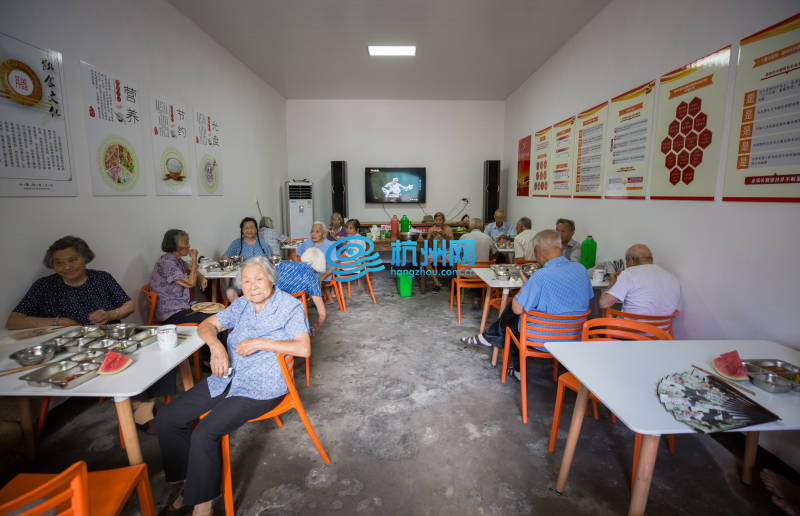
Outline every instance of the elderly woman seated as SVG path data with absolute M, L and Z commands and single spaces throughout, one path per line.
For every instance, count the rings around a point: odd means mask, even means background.
M 207 285 L 207 279 L 198 272 L 198 250 L 190 248 L 189 236 L 185 231 L 178 229 L 170 229 L 163 236 L 161 248 L 164 253 L 156 262 L 150 278 L 150 290 L 158 295 L 155 312 L 155 318 L 163 324 L 200 323 L 206 318 L 205 314 L 190 310 L 190 289 L 199 282 L 203 290 Z M 187 256 L 191 256 L 191 263 L 187 263 L 182 259 Z
M 223 311 L 206 319 L 198 328 L 198 334 L 210 348 L 212 375 L 157 413 L 158 435 L 166 481 L 172 483 L 184 483 L 183 492 L 168 508 L 174 514 L 182 513 L 183 506 L 194 506 L 194 515 L 212 514 L 212 502 L 219 494 L 221 471 L 221 456 L 220 439 L 249 420 L 265 413 L 278 405 L 288 390 L 278 364 L 276 353 L 305 357 L 310 356 L 310 338 L 303 308 L 297 299 L 273 286 L 278 276 L 269 258 L 258 256 L 245 261 L 236 281 L 244 294 Z M 226 347 L 217 339 L 217 333 L 230 329 Z M 192 429 L 197 417 L 210 410 L 210 414 Z
M 96 256 L 83 239 L 72 236 L 65 236 L 52 244 L 45 253 L 44 264 L 47 268 L 54 269 L 55 273 L 39 279 L 35 282 L 9 316 L 6 325 L 8 329 L 21 329 L 55 325 L 102 324 L 121 320 L 134 312 L 134 303 L 109 273 L 85 267 Z

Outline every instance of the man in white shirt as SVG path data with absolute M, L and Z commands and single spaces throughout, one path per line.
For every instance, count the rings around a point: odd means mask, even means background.
M 505 222 L 505 212 L 499 209 L 494 212 L 494 222 L 488 224 L 485 228 L 484 233 L 493 238 L 496 238 L 505 235 L 513 237 L 516 235 L 510 223 Z
M 626 253 L 626 269 L 619 274 L 615 273 L 611 275 L 610 286 L 602 295 L 599 301 L 600 309 L 606 309 L 619 302 L 623 303 L 623 311 L 643 315 L 661 316 L 670 315 L 680 307 L 681 291 L 679 281 L 673 274 L 654 264 L 651 251 L 648 247 L 642 244 L 636 244 L 628 249 Z
M 493 238 L 483 232 L 484 225 L 480 218 L 471 218 L 469 227 L 471 231 L 461 236 L 459 240 L 472 240 L 474 244 L 475 261 L 488 261 L 491 255 L 497 251 Z M 473 308 L 480 308 L 480 294 L 478 289 L 473 289 L 478 291 L 478 295 L 473 298 Z
M 535 234 L 532 230 L 532 222 L 530 218 L 526 217 L 521 217 L 516 225 L 516 231 L 517 235 L 514 239 L 514 257 L 515 259 L 535 260 L 533 240 Z
M 399 199 L 401 192 L 406 191 L 413 189 L 413 184 L 406 186 L 399 184 L 399 179 L 395 177 L 388 183 L 381 188 L 387 200 L 394 199 Z
M 581 246 L 577 241 L 572 238 L 575 231 L 575 222 L 569 219 L 561 218 L 557 220 L 556 231 L 561 235 L 562 247 L 562 255 L 570 261 L 579 262 L 581 255 Z

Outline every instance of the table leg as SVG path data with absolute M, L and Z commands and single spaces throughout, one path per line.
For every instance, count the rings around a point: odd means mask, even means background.
M 752 485 L 752 475 L 757 451 L 759 436 L 759 431 L 751 431 L 747 433 L 743 461 L 742 478 L 742 482 L 748 485 Z
M 557 481 L 556 489 L 559 494 L 564 491 L 567 479 L 573 458 L 585 413 L 588 404 L 589 392 L 582 383 L 580 384 L 573 412 L 564 454 L 561 464 Z
M 194 381 L 192 375 L 189 363 L 189 358 L 179 364 L 179 368 L 183 385 L 185 392 L 189 391 L 194 385 Z
M 502 288 L 502 294 L 501 301 L 499 309 L 499 314 L 502 314 L 507 304 L 510 290 L 509 288 Z M 491 362 L 494 367 L 497 363 L 499 348 L 495 346 L 493 347 L 492 362 Z
M 660 439 L 660 435 L 644 435 L 633 490 L 632 497 L 628 512 L 629 516 L 637 516 L 644 515 L 650 487 Z
M 218 298 L 219 284 L 219 279 L 217 278 L 212 278 L 211 281 L 212 292 L 211 293 L 211 302 L 212 302 L 216 303 Z
M 34 460 L 35 456 L 35 441 L 31 406 L 30 399 L 26 397 L 19 398 L 19 408 L 20 420 L 25 450 L 26 459 L 30 460 Z
M 485 297 L 482 316 L 481 322 L 479 330 L 479 333 L 484 333 L 487 321 L 490 308 L 490 296 L 491 298 L 492 287 L 487 287 L 487 291 Z
M 133 417 L 131 403 L 129 398 L 120 397 L 115 399 L 115 405 L 119 424 L 125 444 L 125 448 L 130 466 L 144 463 L 136 427 Z

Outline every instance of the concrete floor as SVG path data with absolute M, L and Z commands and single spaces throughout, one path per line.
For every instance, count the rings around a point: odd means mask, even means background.
M 457 326 L 455 312 L 448 311 L 448 292 L 419 294 L 416 281 L 412 298 L 400 298 L 385 271 L 372 278 L 378 304 L 373 306 L 366 291 L 355 289 L 344 314 L 333 308 L 320 336 L 312 338 L 311 387 L 305 387 L 303 373 L 298 376 L 299 391 L 314 428 L 333 462 L 326 467 L 295 413 L 285 416 L 283 429 L 270 421 L 246 424 L 231 436 L 236 512 L 243 515 L 341 514 L 464 515 L 555 514 L 624 514 L 628 507 L 633 435 L 622 423 L 612 424 L 607 410 L 601 408 L 599 421 L 586 418 L 564 497 L 548 490 L 555 485 L 575 394 L 567 394 L 556 453 L 547 450 L 556 386 L 551 377 L 551 361 L 529 361 L 529 424 L 521 424 L 519 383 L 512 378 L 500 384 L 499 369 L 491 367 L 487 350 L 463 346 L 457 338 L 477 332 L 481 316 L 465 300 L 462 325 Z M 739 481 L 739 458 L 709 436 L 683 435 L 676 438 L 677 452 L 670 456 L 663 440 L 649 497 L 648 514 L 752 515 L 774 513 L 761 486 L 746 487 Z M 18 458 L 3 459 L 2 481 L 19 471 L 58 471 L 79 459 L 87 460 L 90 470 L 126 465 L 126 458 L 119 446 L 113 404 L 73 398 L 51 412 L 36 463 L 24 463 Z M 165 485 L 156 437 L 140 434 L 157 510 L 166 505 L 171 494 Z M 135 495 L 123 514 L 138 514 Z

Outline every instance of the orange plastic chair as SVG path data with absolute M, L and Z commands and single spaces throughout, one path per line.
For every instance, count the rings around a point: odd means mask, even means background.
M 289 294 L 300 300 L 303 306 L 305 314 L 307 321 L 310 325 L 308 310 L 307 299 L 303 290 L 299 292 Z M 310 386 L 310 361 L 311 355 L 305 358 L 306 372 L 306 386 Z
M 527 424 L 527 399 L 526 358 L 548 358 L 553 360 L 553 380 L 557 381 L 559 364 L 552 354 L 534 349 L 533 346 L 542 347 L 544 342 L 553 341 L 564 341 L 579 340 L 582 327 L 590 312 L 574 316 L 554 315 L 533 311 L 529 311 L 522 314 L 520 321 L 520 339 L 518 340 L 514 335 L 511 328 L 507 326 L 506 331 L 501 378 L 501 383 L 505 382 L 510 345 L 512 341 L 519 351 L 522 407 L 522 415 L 523 423 Z M 529 339 L 536 339 L 542 342 L 530 342 Z
M 154 317 L 154 313 L 156 306 L 158 294 L 150 290 L 150 285 L 146 283 L 141 289 L 145 296 L 149 305 L 148 314 L 147 325 L 155 325 Z
M 334 291 L 340 311 L 346 312 L 346 305 L 344 301 L 344 294 L 341 286 L 334 278 L 332 273 L 327 283 L 323 284 L 324 287 L 333 287 Z
M 586 322 L 583 326 L 581 341 L 636 340 L 673 340 L 673 336 L 665 330 L 654 325 L 642 322 L 617 318 L 597 318 Z M 580 383 L 571 372 L 567 372 L 558 377 L 558 383 L 556 400 L 548 450 L 552 453 L 554 451 L 560 418 L 564 391 L 565 387 L 575 392 L 579 391 Z M 632 485 L 635 478 L 641 444 L 641 434 L 635 433 L 632 479 Z M 675 453 L 674 435 L 668 435 L 668 441 L 670 453 Z M 589 394 L 593 404 L 594 418 L 598 419 L 597 412 L 596 399 L 593 394 Z M 612 420 L 616 423 L 616 417 L 612 412 Z
M 605 318 L 619 318 L 637 321 L 647 323 L 662 329 L 668 333 L 674 338 L 673 322 L 679 313 L 676 309 L 672 314 L 660 316 L 643 315 L 616 310 L 612 308 L 607 308 L 605 312 Z
M 331 266 L 332 275 L 331 280 L 337 290 L 337 296 L 340 301 L 340 308 L 343 312 L 347 311 L 343 288 L 343 284 L 347 282 L 348 292 L 348 296 L 350 291 L 350 283 L 361 278 L 361 272 L 367 268 L 366 263 L 356 267 L 347 267 L 354 262 L 344 262 L 337 266 Z M 364 276 L 373 304 L 377 304 L 372 286 L 370 277 L 367 271 Z
M 85 461 L 78 461 L 59 474 L 20 474 L 16 476 L 0 490 L 0 514 L 7 514 L 40 501 L 37 505 L 19 513 L 19 516 L 34 516 L 51 513 L 54 509 L 58 515 L 88 516 L 95 515 L 111 516 L 120 514 L 132 492 L 136 489 L 139 500 L 142 516 L 156 516 L 146 465 L 145 464 L 88 473 Z
M 494 260 L 489 261 L 478 261 L 471 265 L 462 264 L 460 263 L 456 264 L 456 274 L 450 285 L 450 311 L 453 310 L 454 293 L 456 298 L 457 310 L 457 319 L 459 326 L 461 323 L 461 290 L 467 288 L 477 288 L 481 289 L 481 296 L 484 297 L 487 286 L 472 270 L 472 267 L 484 267 L 493 264 Z
M 516 258 L 514 261 L 514 264 L 517 265 L 532 263 L 537 263 L 536 259 L 532 260 L 520 258 Z
M 278 406 L 263 415 L 248 421 L 253 422 L 269 419 L 274 419 L 279 428 L 283 426 L 279 416 L 292 409 L 296 410 L 316 448 L 326 465 L 330 465 L 330 460 L 318 438 L 308 418 L 294 384 L 293 377 L 293 365 L 294 357 L 279 353 L 277 357 L 278 363 L 289 391 Z M 230 453 L 229 444 L 229 435 L 224 435 L 221 440 L 222 457 L 223 496 L 226 516 L 234 516 Z M 207 412 L 201 418 L 208 414 Z

